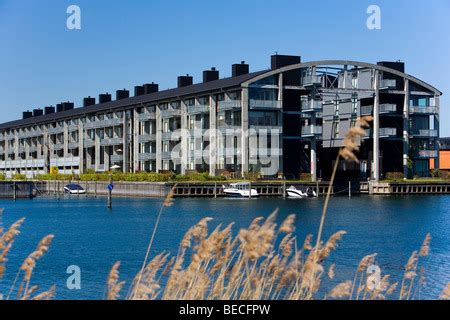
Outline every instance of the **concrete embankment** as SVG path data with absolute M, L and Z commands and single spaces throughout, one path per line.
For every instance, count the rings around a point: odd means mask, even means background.
M 165 197 L 175 185 L 174 194 L 175 197 L 224 197 L 223 186 L 227 182 L 135 182 L 114 182 L 113 196 L 146 197 Z M 309 183 L 305 182 L 289 183 L 281 181 L 275 181 L 271 182 L 252 182 L 251 187 L 257 190 L 259 196 L 280 197 L 284 197 L 286 189 L 293 185 L 297 188 L 305 189 L 310 188 L 320 195 L 325 195 L 328 189 L 328 184 L 324 182 L 318 183 Z M 81 181 L 76 183 L 80 184 L 86 191 L 87 195 L 107 195 L 109 182 Z M 44 194 L 55 194 L 64 192 L 63 187 L 71 182 L 68 181 L 44 181 L 40 183 L 39 193 Z

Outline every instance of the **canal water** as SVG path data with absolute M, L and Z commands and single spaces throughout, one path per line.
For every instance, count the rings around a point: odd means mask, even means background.
M 57 299 L 104 299 L 108 272 L 115 261 L 121 261 L 120 277 L 129 283 L 140 268 L 162 199 L 114 198 L 112 211 L 106 208 L 106 199 L 79 197 L 66 198 L 40 197 L 33 200 L 22 200 L 18 201 L 0 200 L 0 207 L 5 209 L 1 220 L 5 227 L 22 217 L 27 218 L 9 256 L 5 276 L 0 282 L 0 292 L 5 295 L 13 282 L 20 264 L 35 247 L 41 238 L 48 234 L 54 234 L 55 238 L 48 254 L 39 261 L 31 282 L 44 289 L 57 284 Z M 358 196 L 350 199 L 343 197 L 332 198 L 324 237 L 342 229 L 348 232 L 326 263 L 336 263 L 336 278 L 333 283 L 325 281 L 324 290 L 338 282 L 352 279 L 360 258 L 370 253 L 378 253 L 377 262 L 383 271 L 392 275 L 393 280 L 401 280 L 402 269 L 413 250 L 417 250 L 428 232 L 433 236 L 430 255 L 426 260 L 426 283 L 420 294 L 421 299 L 436 299 L 450 278 L 450 196 L 419 196 L 385 197 Z M 278 220 L 282 221 L 286 216 L 293 213 L 297 214 L 296 231 L 301 243 L 307 234 L 317 232 L 324 199 L 306 199 L 298 200 L 261 198 L 249 200 L 229 199 L 175 199 L 174 205 L 164 210 L 151 255 L 165 251 L 175 254 L 179 243 L 186 231 L 203 217 L 208 216 L 213 218 L 210 230 L 219 223 L 224 224 L 235 222 L 234 232 L 248 225 L 256 216 L 267 216 L 276 208 L 280 209 Z M 66 287 L 67 269 L 71 264 L 81 268 L 81 290 L 70 290 Z

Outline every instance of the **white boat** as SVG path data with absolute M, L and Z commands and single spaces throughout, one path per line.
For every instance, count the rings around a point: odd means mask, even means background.
M 246 183 L 240 182 L 242 183 L 232 183 L 227 186 L 223 185 L 223 191 L 227 196 L 232 197 L 248 198 L 257 197 L 259 196 L 258 192 L 254 189 L 251 189 L 250 183 Z
M 78 184 L 69 184 L 64 187 L 64 192 L 70 194 L 84 194 L 87 192 Z
M 317 194 L 313 189 L 307 188 L 305 192 L 293 186 L 292 186 L 285 190 L 288 196 L 288 197 L 297 198 L 308 198 L 317 197 Z

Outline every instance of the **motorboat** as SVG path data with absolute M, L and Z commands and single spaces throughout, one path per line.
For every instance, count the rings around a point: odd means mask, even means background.
M 288 197 L 295 198 L 310 198 L 317 197 L 317 193 L 311 188 L 308 187 L 305 191 L 300 190 L 302 189 L 298 189 L 294 186 L 292 186 L 285 190 L 288 196 Z
M 78 184 L 69 184 L 64 187 L 64 192 L 70 194 L 84 194 L 86 193 L 85 189 Z
M 232 197 L 247 198 L 258 197 L 259 195 L 256 189 L 252 189 L 250 183 L 241 182 L 239 183 L 232 183 L 226 186 L 225 184 L 223 187 L 223 192 L 224 192 L 226 196 Z

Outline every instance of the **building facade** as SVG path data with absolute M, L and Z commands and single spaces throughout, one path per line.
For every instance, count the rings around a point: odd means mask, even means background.
M 376 64 L 342 60 L 302 62 L 299 56 L 273 55 L 271 59 L 271 69 L 250 73 L 248 63 L 232 64 L 232 77 L 220 78 L 219 71 L 214 68 L 203 72 L 203 82 L 194 84 L 191 75 L 179 76 L 176 89 L 158 91 L 158 85 L 153 83 L 134 87 L 134 97 L 126 90 L 117 90 L 114 101 L 109 93 L 99 95 L 99 99 L 88 97 L 83 99 L 83 106 L 77 108 L 70 102 L 24 112 L 23 119 L 0 124 L 0 171 L 9 176 L 20 172 L 30 178 L 57 168 L 60 173 L 82 173 L 88 170 L 98 172 L 108 171 L 114 166 L 126 172 L 169 171 L 184 174 L 190 171 L 207 172 L 211 175 L 218 175 L 224 171 L 234 172 L 238 175 L 253 172 L 266 176 L 275 176 L 283 173 L 286 178 L 298 178 L 300 173 L 310 173 L 312 180 L 327 179 L 347 131 L 361 115 L 372 115 L 374 120 L 361 144 L 359 164 L 340 162 L 339 175 L 380 180 L 387 172 L 402 172 L 406 175 L 428 176 L 430 172 L 430 159 L 439 166 L 439 99 L 442 93 L 430 85 L 405 73 L 404 64 L 400 62 L 380 62 Z

